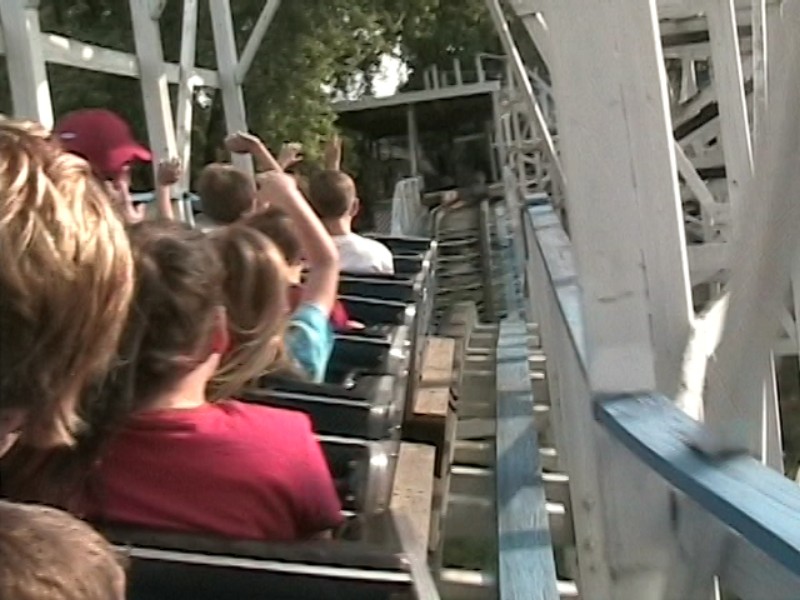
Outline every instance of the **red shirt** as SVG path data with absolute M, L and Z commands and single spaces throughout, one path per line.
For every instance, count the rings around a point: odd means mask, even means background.
M 343 304 L 337 299 L 332 309 L 330 315 L 331 324 L 335 331 L 346 331 L 350 329 L 349 324 L 350 321 L 349 316 Z M 302 299 L 303 289 L 301 285 L 293 285 L 289 287 L 290 303 L 291 310 L 295 310 L 299 306 Z
M 89 519 L 179 532 L 214 534 L 232 538 L 277 541 L 298 540 L 339 525 L 342 520 L 340 503 L 323 453 L 313 434 L 309 418 L 303 413 L 226 401 L 193 409 L 153 411 L 134 416 L 125 429 L 114 438 L 104 455 L 96 477 L 96 489 L 82 511 Z

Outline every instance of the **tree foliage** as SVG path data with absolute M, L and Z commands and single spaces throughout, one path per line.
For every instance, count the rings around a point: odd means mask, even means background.
M 323 141 L 335 127 L 335 116 L 329 104 L 332 90 L 369 94 L 370 81 L 385 54 L 393 54 L 407 61 L 412 74 L 431 64 L 447 65 L 455 57 L 470 57 L 481 51 L 495 51 L 497 44 L 483 0 L 285 0 L 280 6 L 244 85 L 250 128 L 276 148 L 286 140 L 301 140 L 313 158 Z M 131 53 L 134 45 L 128 2 L 121 0 L 41 0 L 42 30 Z M 146 136 L 140 88 L 135 80 L 52 65 L 48 66 L 56 116 L 76 108 L 101 106 L 112 108 L 130 119 L 141 138 Z M 193 139 L 197 165 L 216 158 L 224 130 L 221 98 L 209 91 L 212 102 L 206 107 L 196 106 Z M 160 22 L 166 60 L 178 62 L 183 1 L 168 0 Z M 266 0 L 232 0 L 238 47 L 242 50 Z M 208 2 L 201 2 L 197 48 L 197 65 L 215 69 L 215 57 Z M 10 98 L 6 81 L 0 90 L 0 109 L 9 110 Z

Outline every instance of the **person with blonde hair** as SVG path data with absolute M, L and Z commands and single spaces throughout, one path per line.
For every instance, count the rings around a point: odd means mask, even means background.
M 239 402 L 222 393 L 237 387 L 235 370 L 224 382 L 226 387 L 215 388 L 212 382 L 226 356 L 231 356 L 237 342 L 226 316 L 225 287 L 226 269 L 219 251 L 208 235 L 172 220 L 137 223 L 129 229 L 137 278 L 133 306 L 122 338 L 119 361 L 97 393 L 89 431 L 70 454 L 51 455 L 23 481 L 9 481 L 10 498 L 53 503 L 91 521 L 179 532 L 219 535 L 236 539 L 287 541 L 306 538 L 338 526 L 342 520 L 340 503 L 324 456 L 306 414 Z M 270 364 L 270 345 L 288 318 L 285 288 L 276 280 L 264 283 L 277 288 L 271 294 L 258 289 L 259 283 L 253 280 L 252 313 L 259 316 L 272 315 L 273 325 L 249 339 L 259 345 L 258 370 Z M 257 237 L 266 256 L 281 261 L 278 251 L 265 239 Z
M 122 559 L 105 539 L 86 524 L 62 511 L 41 506 L 0 502 L 0 598 L 10 600 L 125 600 L 125 575 Z
M 20 436 L 30 445 L 45 447 L 70 443 L 79 425 L 79 399 L 88 383 L 103 375 L 115 354 L 118 340 L 126 318 L 132 290 L 132 264 L 129 244 L 123 226 L 85 160 L 63 151 L 47 130 L 35 123 L 2 119 L 0 123 L 0 456 Z
M 224 267 L 225 274 L 222 287 L 223 302 L 226 312 L 230 342 L 228 349 L 221 357 L 220 364 L 209 385 L 211 397 L 224 398 L 239 393 L 247 386 L 279 364 L 283 368 L 288 356 L 283 340 L 289 316 L 287 266 L 277 247 L 258 231 L 242 225 L 234 225 L 214 231 L 211 237 Z

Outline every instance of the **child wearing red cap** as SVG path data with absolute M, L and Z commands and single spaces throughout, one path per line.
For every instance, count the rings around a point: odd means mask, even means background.
M 83 109 L 66 114 L 56 125 L 54 132 L 60 141 L 64 149 L 85 159 L 90 165 L 98 178 L 107 183 L 107 189 L 112 198 L 116 199 L 123 216 L 127 222 L 138 222 L 144 218 L 144 206 L 134 207 L 130 192 L 131 179 L 130 166 L 137 162 L 148 162 L 152 160 L 152 152 L 135 140 L 130 127 L 123 118 L 111 111 L 104 109 Z M 159 192 L 159 210 L 165 218 L 173 218 L 171 203 L 168 196 L 164 202 Z M 157 187 L 164 187 L 163 177 L 166 167 L 161 165 Z M 177 168 L 174 160 L 167 163 L 172 173 Z

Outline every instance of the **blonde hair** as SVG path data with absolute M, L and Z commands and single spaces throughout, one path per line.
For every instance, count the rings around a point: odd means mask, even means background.
M 226 271 L 223 292 L 232 346 L 223 356 L 217 372 L 209 385 L 210 396 L 215 399 L 226 398 L 241 391 L 244 387 L 269 371 L 281 358 L 283 351 L 282 338 L 288 322 L 288 294 L 287 265 L 277 247 L 261 233 L 243 225 L 234 225 L 215 231 L 212 236 Z
M 111 545 L 85 523 L 59 510 L 38 506 L 0 502 L 0 522 L 4 523 L 0 530 L 0 598 L 20 600 L 123 600 L 125 595 L 125 576 L 121 556 L 117 556 Z
M 43 127 L 35 123 L 0 119 L 0 333 L 0 396 L 3 408 L 23 409 L 28 413 L 24 436 L 28 443 L 44 446 L 71 442 L 79 422 L 77 415 L 79 397 L 85 386 L 108 368 L 127 315 L 133 285 L 131 252 L 125 232 L 105 193 L 85 160 L 61 150 Z

